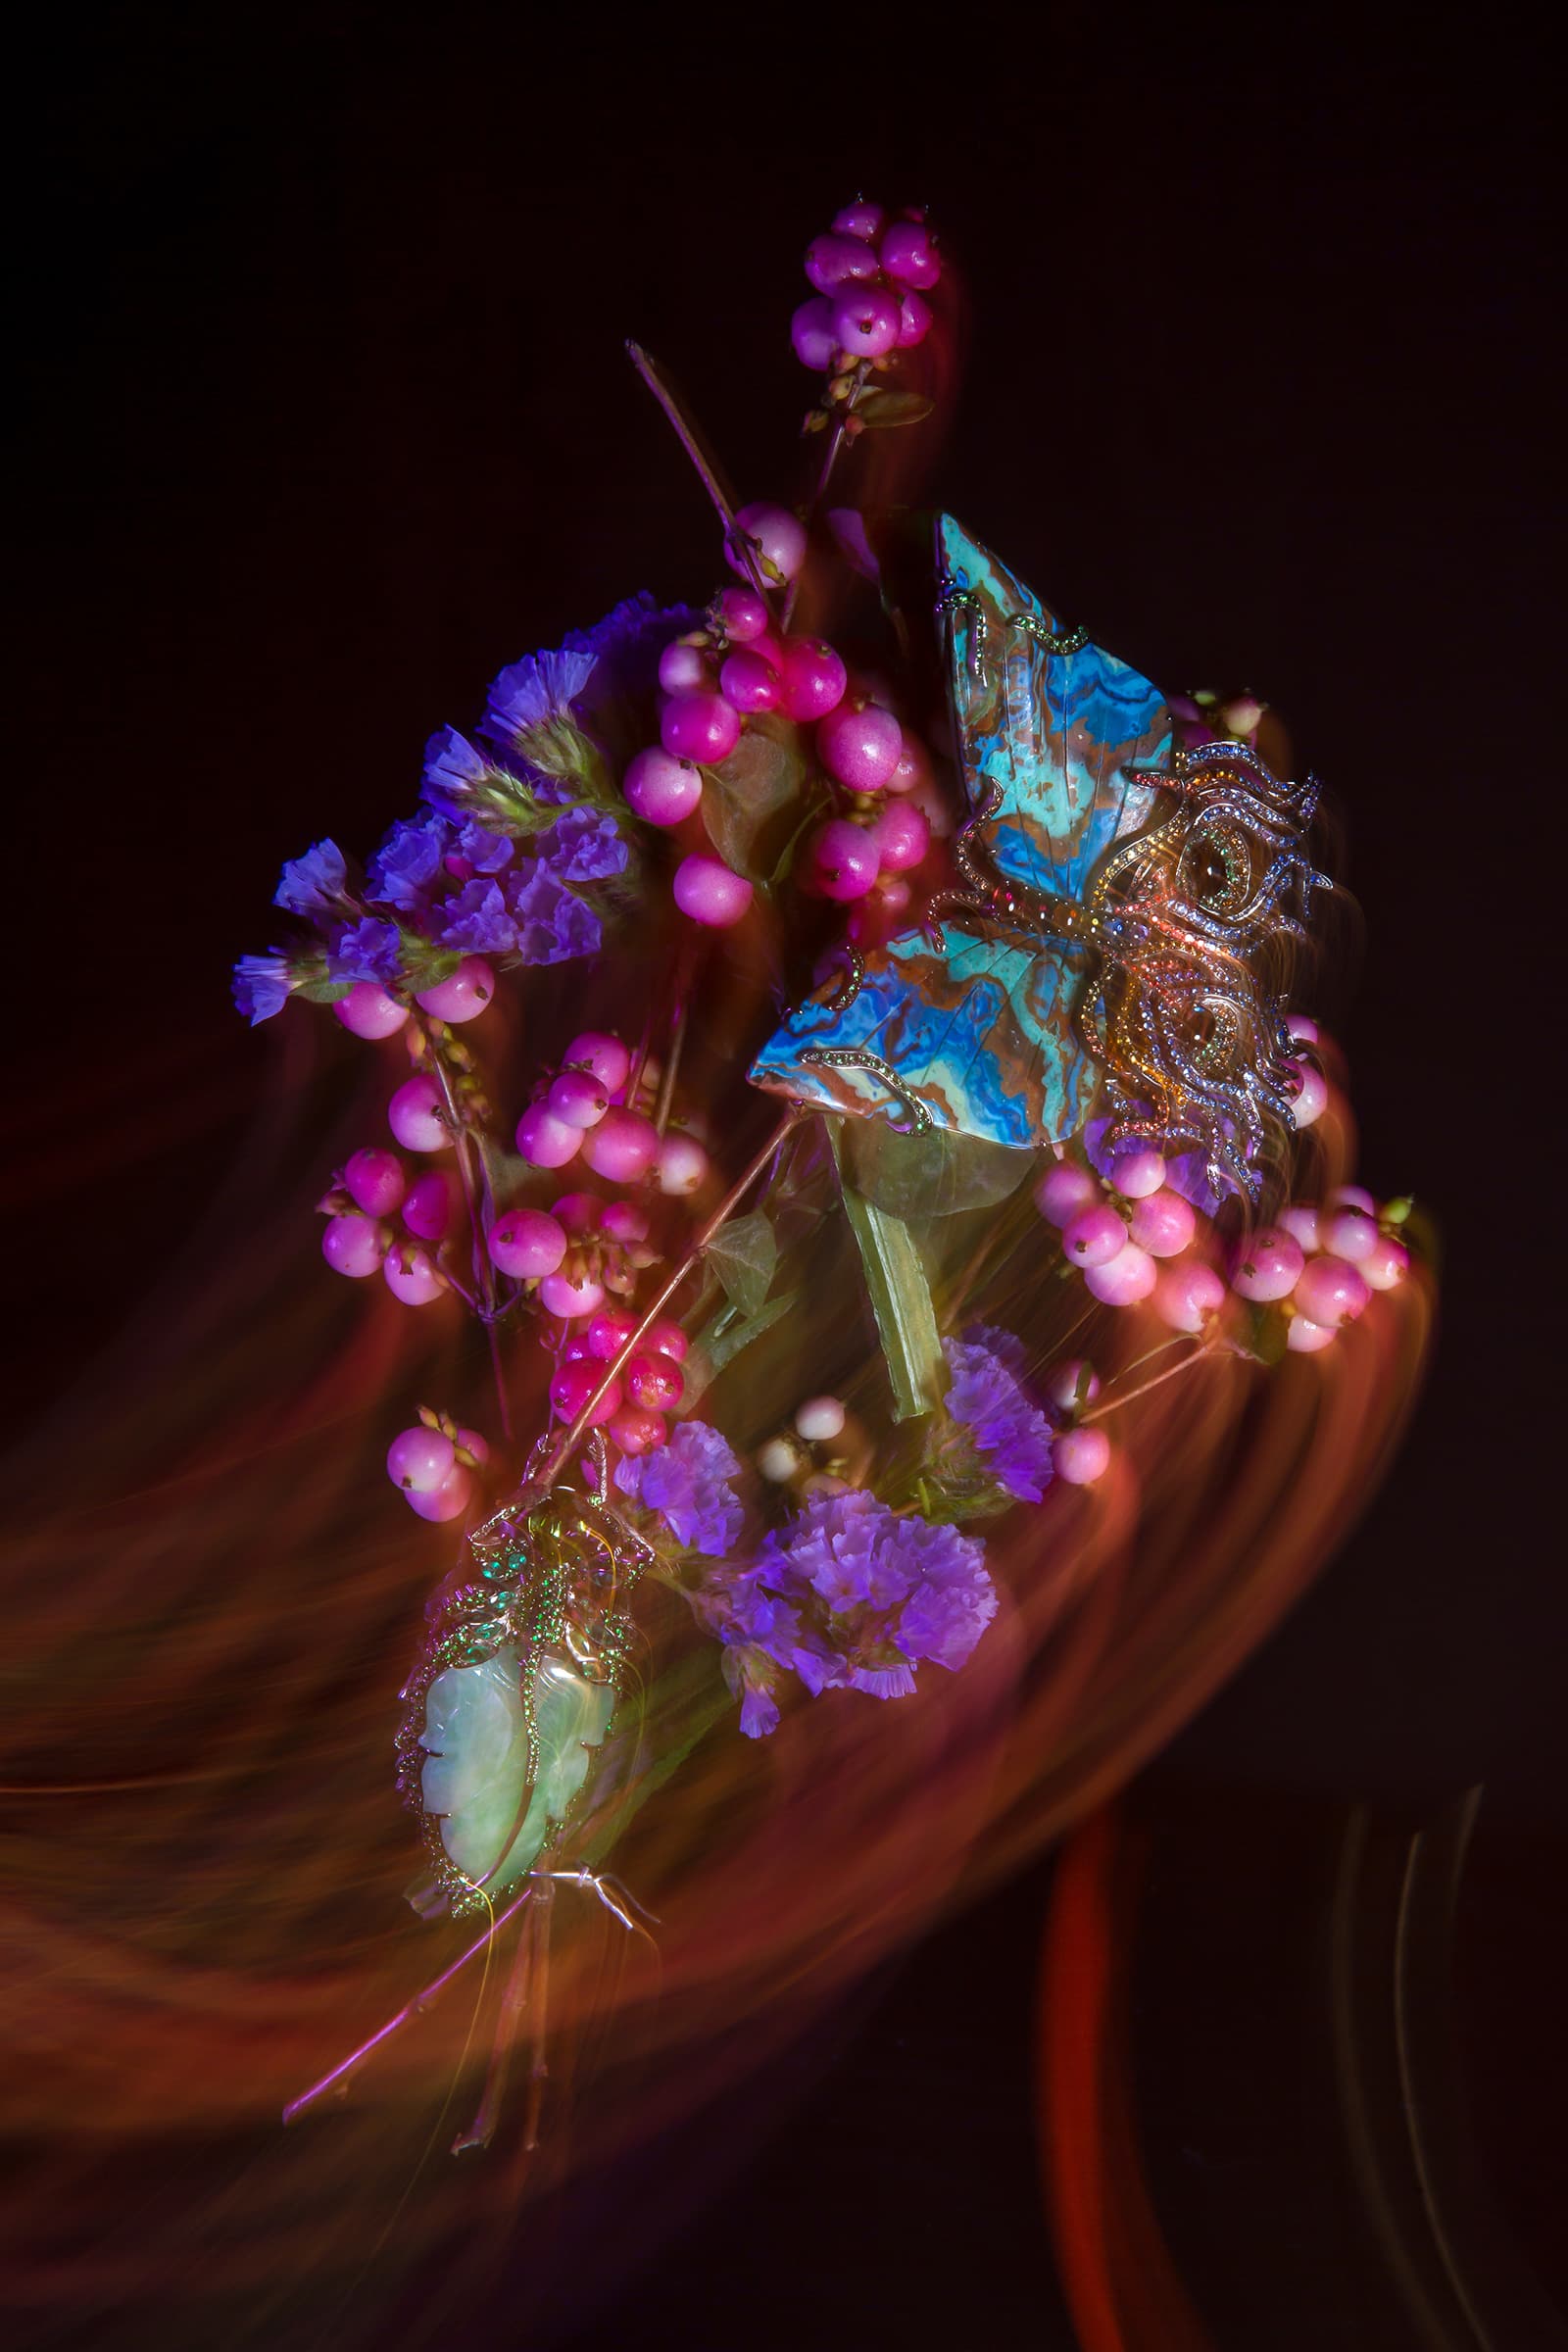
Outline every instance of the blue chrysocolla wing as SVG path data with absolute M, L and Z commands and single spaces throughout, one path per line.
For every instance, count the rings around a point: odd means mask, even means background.
M 1026 1150 L 1076 1132 L 1088 1115 L 1096 1072 L 1072 1032 L 1070 1012 L 1082 960 L 1058 940 L 992 937 L 945 916 L 935 936 L 908 930 L 866 957 L 860 985 L 847 1005 L 831 1008 L 843 985 L 837 977 L 789 1017 L 764 1048 L 749 1074 L 757 1085 L 835 1111 L 904 1118 L 911 1101 L 938 1126 Z M 1091 643 L 1056 654 L 1035 632 L 1060 628 L 1050 610 L 949 516 L 937 525 L 938 573 L 950 633 L 950 691 L 964 787 L 972 810 L 994 784 L 1002 802 L 974 837 L 999 872 L 1032 894 L 1074 898 L 1108 842 L 1146 821 L 1154 793 L 1123 770 L 1163 765 L 1171 747 L 1170 719 L 1161 695 L 1140 674 Z M 898 1081 L 894 1089 L 881 1069 L 806 1058 L 850 1051 L 870 1054 Z

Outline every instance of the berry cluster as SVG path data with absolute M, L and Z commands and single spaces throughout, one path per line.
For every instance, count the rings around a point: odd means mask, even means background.
M 681 1367 L 689 1345 L 683 1328 L 672 1319 L 656 1319 L 595 1401 L 607 1366 L 618 1356 L 636 1331 L 637 1319 L 631 1312 L 596 1311 L 564 1341 L 549 1393 L 556 1417 L 568 1424 L 592 1402 L 589 1426 L 604 1429 L 623 1455 L 637 1456 L 665 1446 L 669 1435 L 665 1416 L 681 1404 L 686 1383 Z
M 634 1185 L 653 1175 L 662 1193 L 679 1198 L 698 1192 L 711 1171 L 708 1152 L 696 1136 L 679 1130 L 662 1135 L 639 1104 L 649 1097 L 653 1074 L 646 1062 L 637 1077 L 636 1102 L 628 1099 L 632 1078 L 632 1057 L 619 1038 L 607 1033 L 585 1032 L 568 1044 L 560 1068 L 518 1120 L 515 1137 L 518 1153 L 533 1166 L 555 1170 L 579 1157 L 591 1172 L 611 1183 Z
M 420 1406 L 418 1424 L 404 1431 L 392 1443 L 386 1458 L 388 1475 L 419 1517 L 439 1523 L 457 1518 L 466 1510 L 473 1491 L 473 1473 L 487 1462 L 490 1448 L 480 1433 L 457 1424 L 451 1417 Z
M 1111 1457 L 1110 1440 L 1102 1425 L 1084 1423 L 1080 1417 L 1101 1394 L 1101 1383 L 1092 1365 L 1085 1359 L 1067 1358 L 1055 1366 L 1044 1383 L 1044 1394 L 1054 1427 L 1051 1457 L 1054 1477 L 1069 1485 L 1093 1485 L 1104 1474 Z
M 412 1180 L 397 1153 L 374 1147 L 354 1152 L 318 1208 L 328 1219 L 322 1237 L 322 1253 L 335 1272 L 360 1280 L 380 1271 L 393 1295 L 411 1306 L 429 1303 L 449 1286 L 438 1262 L 439 1247 L 449 1233 L 460 1203 L 459 1184 L 445 1170 L 431 1170 Z M 400 1212 L 404 1233 L 398 1233 L 391 1220 Z M 453 1141 L 451 1130 L 443 1130 L 445 1144 Z
M 924 296 L 941 277 L 941 260 L 922 211 L 913 209 L 890 220 L 881 206 L 858 199 L 836 216 L 829 231 L 811 241 L 805 258 L 806 274 L 816 292 L 793 316 L 790 335 L 798 358 L 809 368 L 845 377 L 860 364 L 882 364 L 896 351 L 918 346 L 929 332 L 933 316 Z

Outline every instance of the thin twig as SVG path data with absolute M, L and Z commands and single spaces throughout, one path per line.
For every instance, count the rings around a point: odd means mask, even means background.
M 1193 1353 L 1133 1389 L 1118 1396 L 1108 1396 L 1091 1411 L 1077 1416 L 1081 1425 L 1101 1419 L 1127 1403 L 1147 1394 L 1200 1362 L 1214 1357 L 1215 1348 L 1212 1338 L 1203 1338 Z
M 765 600 L 769 597 L 768 585 L 760 575 L 748 534 L 737 525 L 733 507 L 696 428 L 670 385 L 666 382 L 657 362 L 636 342 L 627 340 L 625 348 L 636 370 L 657 401 L 699 476 L 723 524 L 726 546 L 745 566 L 751 583 Z
M 496 1320 L 497 1301 L 493 1265 L 487 1246 L 487 1212 L 481 1205 L 480 1191 L 487 1205 L 490 1200 L 489 1175 L 480 1152 L 480 1181 L 477 1189 L 468 1153 L 475 1148 L 470 1131 L 459 1112 L 450 1074 L 438 1041 L 430 1037 L 431 1056 L 442 1092 L 447 1121 L 454 1131 L 457 1162 L 470 1228 L 472 1264 L 476 1295 L 481 1305 L 474 1310 L 485 1325 L 502 1434 L 510 1444 L 513 1432 Z

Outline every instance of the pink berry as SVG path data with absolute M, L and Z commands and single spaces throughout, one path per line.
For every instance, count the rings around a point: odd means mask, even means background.
M 1294 1125 L 1298 1132 L 1313 1124 L 1322 1114 L 1327 1105 L 1328 1092 L 1326 1081 L 1315 1065 L 1304 1061 L 1291 1061 L 1285 1067 L 1298 1073 L 1300 1085 L 1291 1103 L 1291 1114 Z
M 665 752 L 673 759 L 711 764 L 723 760 L 734 749 L 740 734 L 740 715 L 722 696 L 712 691 L 694 691 L 676 695 L 666 703 L 661 715 L 661 737 Z
M 720 675 L 720 686 L 724 699 L 736 711 L 747 714 L 774 709 L 781 700 L 781 686 L 778 674 L 762 656 L 751 648 L 742 647 L 725 659 Z
M 391 1215 L 404 1201 L 408 1187 L 405 1170 L 396 1155 L 383 1150 L 366 1149 L 352 1153 L 343 1170 L 343 1184 L 360 1209 L 371 1217 Z
M 1317 1044 L 1320 1040 L 1319 1023 L 1315 1019 L 1299 1014 L 1292 1014 L 1287 1019 L 1285 1026 L 1288 1034 L 1295 1042 Z
M 494 999 L 495 979 L 491 966 L 479 956 L 466 956 L 461 961 L 455 971 L 431 988 L 417 993 L 416 1002 L 425 1010 L 448 1025 L 456 1025 L 474 1018 Z
M 717 858 L 699 853 L 687 857 L 677 869 L 673 881 L 673 895 L 678 908 L 691 919 L 709 927 L 726 928 L 741 920 L 749 909 L 753 897 L 753 884 Z
M 858 358 L 880 358 L 896 347 L 902 322 L 900 303 L 893 293 L 876 284 L 852 284 L 842 289 L 834 305 L 832 331 L 840 348 Z
M 1410 1262 L 1407 1249 L 1395 1238 L 1379 1234 L 1373 1248 L 1358 1263 L 1358 1270 L 1363 1280 L 1372 1291 L 1384 1292 L 1396 1288 L 1407 1276 Z
M 769 627 L 770 615 L 764 600 L 750 586 L 732 586 L 721 591 L 716 600 L 717 612 L 725 636 L 733 645 L 749 645 L 762 637 Z
M 407 1080 L 394 1094 L 388 1107 L 388 1123 L 395 1140 L 407 1150 L 425 1152 L 450 1149 L 456 1140 L 453 1128 L 447 1123 L 443 1094 L 436 1078 L 423 1072 Z
M 383 1261 L 386 1246 L 378 1225 L 368 1216 L 351 1212 L 331 1218 L 325 1225 L 322 1236 L 322 1253 L 331 1269 L 352 1279 L 362 1279 L 376 1272 Z
M 1107 1435 L 1097 1424 L 1061 1432 L 1053 1443 L 1053 1463 L 1054 1475 L 1066 1484 L 1086 1486 L 1097 1482 L 1108 1467 L 1111 1449 Z
M 1159 1151 L 1149 1146 L 1135 1145 L 1117 1152 L 1113 1157 L 1109 1174 L 1110 1184 L 1127 1200 L 1136 1200 L 1154 1196 L 1164 1184 L 1166 1175 L 1165 1159 Z
M 871 829 L 883 872 L 899 873 L 919 866 L 928 852 L 930 840 L 929 824 L 920 809 L 908 802 L 895 801 L 884 807 Z
M 585 1130 L 598 1124 L 610 1106 L 609 1091 L 590 1070 L 569 1068 L 562 1071 L 552 1083 L 547 1100 L 550 1113 L 569 1126 Z
M 671 1318 L 661 1318 L 652 1323 L 642 1339 L 644 1348 L 667 1356 L 677 1362 L 685 1361 L 689 1348 L 689 1341 L 683 1328 Z
M 401 1241 L 390 1247 L 383 1264 L 383 1273 L 388 1287 L 403 1303 L 417 1306 L 431 1302 L 445 1292 L 447 1286 L 434 1261 L 426 1250 L 416 1243 Z
M 1062 1238 L 1064 1252 L 1070 1261 L 1083 1267 L 1096 1267 L 1105 1264 L 1117 1255 L 1128 1243 L 1128 1228 L 1114 1208 L 1102 1200 L 1079 1211 L 1065 1227 Z
M 829 294 L 856 281 L 873 279 L 879 274 L 878 255 L 860 237 L 828 232 L 815 238 L 808 249 L 805 259 L 806 275 L 820 293 Z
M 370 1040 L 386 1038 L 401 1029 L 410 1017 L 410 1007 L 392 997 L 374 982 L 361 981 L 354 984 L 345 997 L 334 1002 L 333 1010 L 340 1023 L 354 1035 Z
M 458 1445 L 470 1454 L 476 1464 L 482 1465 L 490 1459 L 490 1448 L 488 1443 L 480 1432 L 461 1426 L 458 1433 Z
M 456 1216 L 462 1189 L 455 1175 L 445 1169 L 436 1169 L 418 1177 L 410 1188 L 403 1204 L 403 1220 L 408 1229 L 423 1241 L 439 1241 L 447 1235 Z
M 491 1261 L 503 1272 L 518 1280 L 536 1279 L 554 1273 L 561 1264 L 567 1247 L 567 1235 L 561 1223 L 547 1212 L 527 1207 L 513 1207 L 490 1226 L 486 1241 Z
M 1087 1360 L 1074 1358 L 1065 1360 L 1053 1368 L 1045 1383 L 1044 1393 L 1048 1402 L 1060 1413 L 1072 1413 L 1093 1400 L 1101 1394 L 1101 1382 Z
M 858 792 L 874 792 L 884 785 L 896 767 L 903 748 L 903 734 L 896 716 L 881 706 L 857 699 L 843 702 L 816 729 L 816 750 L 829 773 L 848 788 Z
M 1355 1203 L 1343 1203 L 1329 1210 L 1321 1225 L 1321 1248 L 1350 1262 L 1359 1264 L 1371 1254 L 1380 1237 L 1374 1216 Z
M 612 1096 L 624 1086 L 630 1071 L 631 1055 L 621 1040 L 612 1034 L 587 1031 L 575 1037 L 567 1047 L 562 1058 L 563 1068 L 587 1068 Z
M 1135 1200 L 1129 1226 L 1132 1240 L 1155 1258 L 1167 1259 L 1179 1255 L 1193 1241 L 1196 1228 L 1196 1214 L 1187 1200 L 1169 1187 Z
M 760 555 L 760 567 L 764 585 L 795 579 L 805 563 L 808 546 L 807 528 L 792 512 L 767 502 L 755 502 L 738 511 L 734 520 L 744 541 L 756 542 L 756 548 L 730 546 L 725 553 L 732 568 L 748 580 L 752 575 L 746 557 Z
M 1074 1162 L 1063 1160 L 1049 1167 L 1036 1186 L 1034 1195 L 1035 1204 L 1047 1222 L 1063 1229 L 1082 1211 L 1102 1199 L 1101 1187 L 1091 1173 Z
M 540 1284 L 537 1296 L 546 1311 L 560 1320 L 565 1321 L 591 1315 L 599 1309 L 604 1299 L 603 1285 L 581 1268 L 574 1269 L 567 1265 L 544 1278 Z
M 559 1118 L 544 1101 L 529 1105 L 517 1123 L 515 1141 L 518 1153 L 533 1165 L 551 1169 L 565 1165 L 576 1155 L 582 1145 L 585 1131 Z
M 613 1183 L 632 1183 L 644 1176 L 655 1161 L 659 1146 L 658 1132 L 651 1120 L 625 1107 L 612 1107 L 584 1140 L 583 1157 L 594 1173 Z
M 667 1428 L 661 1415 L 634 1407 L 623 1407 L 609 1420 L 608 1433 L 621 1452 L 634 1457 L 667 1444 Z
M 646 1242 L 650 1228 L 646 1214 L 631 1202 L 617 1200 L 607 1203 L 603 1215 L 603 1231 L 620 1244 L 633 1244 Z
M 1303 1203 L 1291 1203 L 1277 1212 L 1276 1223 L 1279 1228 L 1293 1237 L 1306 1255 L 1319 1249 L 1320 1212 L 1314 1205 Z
M 598 1361 L 612 1361 L 632 1337 L 636 1328 L 636 1318 L 629 1312 L 611 1310 L 596 1313 L 589 1323 L 586 1336 L 588 1351 Z
M 678 1365 L 669 1357 L 656 1351 L 634 1353 L 628 1360 L 624 1372 L 626 1393 L 635 1405 L 651 1411 L 670 1411 L 678 1404 L 684 1393 L 684 1377 Z
M 1331 1204 L 1348 1205 L 1358 1209 L 1368 1216 L 1375 1216 L 1377 1212 L 1377 1202 L 1374 1195 L 1364 1187 L 1353 1185 L 1343 1185 L 1334 1189 L 1330 1196 Z
M 834 303 L 826 294 L 817 294 L 798 307 L 791 318 L 791 342 L 798 359 L 814 372 L 826 372 L 832 366 L 837 349 L 833 330 Z
M 1160 1267 L 1152 1297 L 1153 1307 L 1160 1320 L 1175 1331 L 1197 1334 L 1225 1303 L 1226 1288 L 1218 1273 L 1201 1258 L 1194 1257 Z
M 1239 1296 L 1255 1303 L 1274 1302 L 1290 1295 L 1300 1277 L 1304 1261 L 1301 1248 L 1290 1233 L 1279 1227 L 1261 1227 L 1252 1232 L 1240 1247 L 1230 1285 Z
M 923 221 L 898 220 L 890 226 L 880 241 L 881 268 L 902 286 L 928 289 L 937 283 L 941 274 L 941 264 L 930 232 Z
M 1337 1335 L 1333 1327 L 1316 1323 L 1300 1313 L 1291 1316 L 1287 1331 L 1287 1347 L 1293 1350 L 1302 1352 L 1316 1352 L 1331 1345 Z
M 594 1360 L 595 1352 L 586 1330 L 579 1329 L 565 1335 L 560 1345 L 558 1360 L 562 1362 Z
M 660 686 L 668 694 L 673 695 L 710 689 L 712 681 L 710 663 L 701 648 L 677 639 L 664 647 L 660 657 L 658 675 Z
M 827 899 L 844 904 L 862 898 L 874 887 L 880 870 L 877 846 L 869 830 L 844 818 L 831 818 L 818 829 L 808 846 L 808 872 L 811 886 Z
M 694 1136 L 673 1130 L 665 1136 L 659 1149 L 658 1163 L 660 1191 L 668 1196 L 683 1197 L 696 1192 L 707 1179 L 710 1169 L 710 1157 L 704 1147 Z
M 900 876 L 883 872 L 879 877 L 876 889 L 872 896 L 877 906 L 889 913 L 897 914 L 906 908 L 911 899 L 910 886 Z
M 569 1235 L 580 1238 L 599 1230 L 604 1218 L 605 1205 L 598 1195 L 587 1192 L 576 1192 L 562 1197 L 553 1203 L 550 1212 Z
M 455 1464 L 446 1479 L 432 1492 L 407 1491 L 405 1497 L 416 1513 L 425 1520 L 440 1523 L 456 1519 L 466 1509 L 472 1490 L 472 1474 L 463 1465 Z
M 1311 1259 L 1295 1287 L 1294 1301 L 1301 1314 L 1316 1323 L 1334 1328 L 1353 1320 L 1364 1310 L 1370 1296 L 1370 1289 L 1355 1265 L 1341 1257 L 1325 1254 Z
M 626 768 L 621 788 L 628 805 L 644 821 L 662 829 L 676 826 L 700 805 L 703 788 L 702 772 L 690 760 L 673 758 L 661 747 L 651 747 L 635 756 Z
M 595 1395 L 604 1377 L 602 1366 L 594 1360 L 579 1360 L 562 1362 L 551 1383 L 550 1393 L 552 1405 L 558 1417 L 564 1421 L 573 1421 Z M 618 1380 L 611 1380 L 590 1415 L 589 1426 L 602 1426 L 619 1409 L 622 1401 L 622 1390 Z
M 1154 1258 L 1129 1241 L 1116 1256 L 1087 1269 L 1084 1280 L 1091 1293 L 1103 1303 L 1118 1307 L 1134 1304 L 1148 1298 L 1155 1287 L 1158 1271 Z
M 884 207 L 858 197 L 854 203 L 842 209 L 833 219 L 831 226 L 834 233 L 873 242 L 880 236 L 885 222 Z
M 780 709 L 787 717 L 800 722 L 821 720 L 839 706 L 846 690 L 847 673 L 841 657 L 827 641 L 795 636 L 783 639 L 778 668 Z
M 919 292 L 909 290 L 903 293 L 900 303 L 900 323 L 896 346 L 901 349 L 916 347 L 924 340 L 931 327 L 933 317 L 930 306 Z
M 386 1456 L 388 1474 L 395 1485 L 410 1491 L 429 1493 L 438 1489 L 454 1467 L 455 1451 L 452 1441 L 438 1430 L 420 1425 L 404 1430 L 393 1442 Z
M 882 789 L 889 793 L 900 796 L 913 794 L 933 783 L 929 759 L 918 737 L 906 733 L 899 759 Z

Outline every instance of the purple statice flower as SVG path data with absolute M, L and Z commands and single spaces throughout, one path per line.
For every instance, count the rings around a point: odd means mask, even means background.
M 289 959 L 282 952 L 274 951 L 265 956 L 244 956 L 233 968 L 232 992 L 235 1004 L 253 1026 L 273 1016 L 281 1010 L 296 983 Z
M 433 811 L 412 820 L 399 820 L 390 829 L 368 867 L 367 898 L 373 904 L 388 904 L 405 910 L 416 910 L 424 905 L 426 895 L 441 874 L 451 836 L 446 820 Z
M 898 1645 L 912 1660 L 927 1660 L 956 1672 L 966 1662 L 998 1609 L 996 1591 L 983 1563 L 983 1546 L 950 1527 L 929 1527 L 924 1532 L 936 1541 L 918 1546 L 919 1579 L 900 1617 L 896 1638 Z
M 640 1456 L 623 1456 L 614 1474 L 618 1490 L 664 1519 L 681 1545 L 711 1557 L 722 1558 L 736 1543 L 743 1521 L 743 1507 L 728 1482 L 740 1473 L 740 1463 L 727 1442 L 715 1428 L 695 1420 L 679 1424 L 664 1446 Z
M 769 1655 L 757 1644 L 737 1642 L 724 1648 L 721 1664 L 724 1679 L 732 1694 L 741 1700 L 740 1730 L 743 1736 L 753 1739 L 765 1738 L 777 1728 L 781 1713 L 774 1692 L 780 1671 Z
M 481 955 L 511 954 L 518 945 L 518 929 L 500 885 L 492 878 L 478 875 L 435 910 L 443 925 L 436 935 L 441 947 Z
M 502 745 L 511 745 L 521 732 L 566 717 L 570 702 L 584 689 L 595 665 L 595 655 L 577 649 L 536 654 L 505 668 L 490 685 L 481 731 Z
M 1053 1476 L 1052 1430 L 1045 1416 L 1031 1401 L 1021 1382 L 1022 1349 L 1013 1336 L 992 1328 L 974 1327 L 959 1340 L 947 1340 L 943 1348 L 953 1378 L 946 1398 L 949 1415 L 965 1428 L 990 1476 L 1016 1499 L 1040 1501 Z
M 387 985 L 396 980 L 400 973 L 402 942 L 397 924 L 368 917 L 341 929 L 327 954 L 327 970 L 334 980 L 369 981 Z
M 487 875 L 498 872 L 512 861 L 515 844 L 506 835 L 489 831 L 476 821 L 470 819 L 462 825 L 457 838 L 458 853 L 474 872 Z
M 482 799 L 493 772 L 488 760 L 455 728 L 441 727 L 426 741 L 420 797 L 431 808 L 450 820 L 461 823 L 472 814 L 476 799 Z
M 539 855 L 564 881 L 575 882 L 604 880 L 624 870 L 628 858 L 626 846 L 612 815 L 589 808 L 579 808 L 565 811 L 539 840 Z
M 313 846 L 301 858 L 285 862 L 272 904 L 307 918 L 335 911 L 346 896 L 346 868 L 343 854 L 329 838 Z
M 636 641 L 651 625 L 672 615 L 660 614 L 651 592 L 644 590 L 618 603 L 612 612 L 587 629 L 568 632 L 563 640 L 563 652 L 589 655 L 595 660 L 614 656 Z M 677 608 L 685 626 L 686 608 Z
M 882 1697 L 905 1694 L 914 1686 L 903 1671 L 924 1658 L 954 1670 L 964 1663 L 998 1606 L 981 1544 L 949 1525 L 934 1525 L 913 1514 L 899 1514 L 863 1489 L 812 1494 L 787 1530 L 769 1535 L 756 1567 L 762 1588 L 800 1606 L 803 1630 L 787 1660 L 811 1691 L 847 1685 Z
M 602 933 L 599 917 L 591 907 L 563 882 L 546 858 L 529 859 L 523 867 L 508 877 L 508 903 L 514 918 L 516 942 L 525 964 L 550 964 L 594 954 L 599 949 Z

